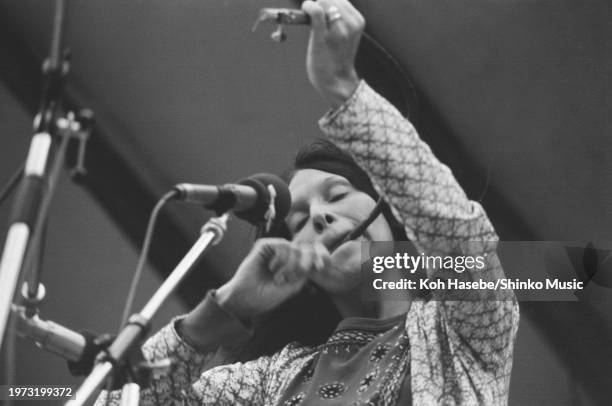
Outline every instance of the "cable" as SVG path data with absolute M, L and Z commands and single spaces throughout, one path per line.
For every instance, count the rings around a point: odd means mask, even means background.
M 408 106 L 408 117 L 412 123 L 417 123 L 419 118 L 418 117 L 419 98 L 417 92 L 410 76 L 398 60 L 377 41 L 371 35 L 364 31 L 362 34 L 365 39 L 377 49 L 381 52 L 384 57 L 387 58 L 396 69 L 400 76 L 408 84 L 410 95 L 412 98 L 412 103 Z M 403 90 L 401 87 L 399 91 Z
M 366 219 L 355 228 L 347 237 L 350 240 L 354 240 L 361 236 L 366 230 L 369 226 L 382 212 L 384 201 L 380 196 L 374 208 Z
M 377 201 L 375 206 L 366 219 L 359 224 L 349 233 L 347 235 L 341 234 L 337 240 L 330 243 L 329 250 L 331 254 L 340 246 L 346 242 L 356 239 L 362 235 L 369 226 L 382 212 L 383 205 L 384 201 L 382 197 L 379 197 L 378 201 Z
M 133 275 L 130 287 L 123 311 L 120 327 L 121 328 L 126 324 L 131 312 L 136 291 L 145 265 L 152 239 L 154 227 L 160 211 L 166 203 L 178 194 L 178 191 L 174 190 L 166 193 L 157 203 L 152 211 L 147 228 L 140 255 L 136 269 Z
M 0 193 L 0 205 L 15 187 L 16 186 L 24 171 L 25 163 L 22 163 L 15 173 L 11 177 Z

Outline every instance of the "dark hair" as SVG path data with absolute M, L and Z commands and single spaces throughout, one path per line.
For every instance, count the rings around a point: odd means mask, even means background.
M 339 322 L 341 317 L 327 293 L 313 284 L 309 284 L 299 293 L 274 310 L 254 320 L 255 333 L 247 348 L 240 356 L 241 360 L 251 359 L 257 356 L 274 353 L 290 342 L 297 341 L 303 344 L 315 346 L 325 342 Z M 379 197 L 368 175 L 355 161 L 350 155 L 328 140 L 320 139 L 303 147 L 298 151 L 292 168 L 281 176 L 288 184 L 297 171 L 304 169 L 317 169 L 343 176 L 356 188 L 369 195 L 376 201 Z M 396 220 L 387 204 L 383 203 L 382 213 L 390 226 L 394 241 L 406 241 L 407 239 L 403 226 Z M 292 238 L 284 221 L 280 221 L 275 224 L 269 232 L 265 232 L 262 227 L 257 230 L 257 238 L 266 237 Z

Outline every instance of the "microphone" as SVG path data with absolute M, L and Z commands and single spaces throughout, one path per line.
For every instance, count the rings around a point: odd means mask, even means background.
M 182 183 L 174 186 L 174 190 L 178 192 L 175 198 L 189 202 L 197 203 L 220 214 L 233 210 L 236 216 L 256 225 L 266 222 L 270 223 L 276 220 L 285 218 L 291 205 L 291 196 L 287 185 L 282 179 L 275 175 L 264 173 L 260 173 L 249 177 L 234 184 L 214 185 L 205 185 Z
M 11 304 L 11 311 L 16 319 L 15 331 L 18 336 L 32 341 L 40 348 L 63 358 L 67 361 L 67 366 L 72 376 L 86 376 L 92 371 L 98 354 L 113 342 L 114 337 L 108 334 L 97 335 L 88 331 L 77 332 L 49 320 L 42 320 L 36 315 L 27 318 L 24 307 Z M 141 368 L 145 367 L 152 371 L 167 371 L 171 364 L 167 359 L 152 363 L 140 363 L 136 365 Z M 133 360 L 139 360 L 143 357 L 139 352 Z M 115 388 L 121 381 L 115 383 Z
M 40 319 L 36 314 L 32 317 L 26 317 L 24 308 L 13 305 L 11 305 L 11 310 L 17 318 L 16 330 L 18 336 L 31 339 L 40 347 L 61 357 L 74 362 L 79 361 L 83 355 L 86 345 L 86 338 L 82 335 L 65 327 L 51 321 Z

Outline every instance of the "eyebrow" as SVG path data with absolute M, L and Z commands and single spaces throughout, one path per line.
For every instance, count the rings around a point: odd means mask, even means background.
M 338 183 L 342 183 L 344 184 L 351 185 L 349 181 L 345 178 L 339 175 L 333 175 L 326 177 L 322 182 L 324 185 L 324 187 L 329 187 L 334 185 Z

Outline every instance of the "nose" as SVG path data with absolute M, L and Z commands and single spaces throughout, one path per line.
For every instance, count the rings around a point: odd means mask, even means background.
M 319 234 L 325 231 L 330 225 L 336 221 L 336 217 L 333 214 L 324 212 L 318 212 L 312 214 L 313 224 L 314 230 Z

